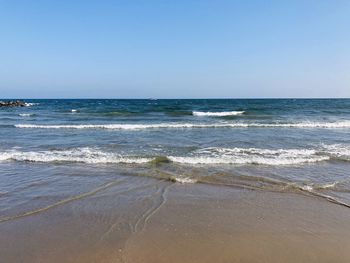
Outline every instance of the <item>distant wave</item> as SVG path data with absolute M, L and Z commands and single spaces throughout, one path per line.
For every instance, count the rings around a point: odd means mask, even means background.
M 280 165 L 290 165 L 319 162 L 333 159 L 335 160 L 350 161 L 350 146 L 343 145 L 340 149 L 335 145 L 328 145 L 315 149 L 279 149 L 241 148 L 227 148 L 213 147 L 197 150 L 181 156 L 175 156 L 175 155 L 159 157 L 132 156 L 123 154 L 102 151 L 98 149 L 86 147 L 67 150 L 39 151 L 21 151 L 14 149 L 0 152 L 0 161 L 17 161 L 40 162 L 52 163 L 57 162 L 72 162 L 96 164 L 138 163 L 139 164 L 145 163 L 156 164 L 171 162 L 193 165 L 200 164 L 212 165 L 219 164 L 231 164 L 242 165 L 246 164 L 261 165 L 269 165 L 273 166 Z
M 22 117 L 27 117 L 34 116 L 34 114 L 26 113 L 23 113 L 21 114 L 18 115 Z
M 341 121 L 339 122 L 310 122 L 288 123 L 245 123 L 241 122 L 233 123 L 214 123 L 210 124 L 190 123 L 170 123 L 148 124 L 76 124 L 48 125 L 26 124 L 19 124 L 13 125 L 17 128 L 48 129 L 104 129 L 127 130 L 159 129 L 175 129 L 198 128 L 302 128 L 309 129 L 316 128 L 329 129 L 350 128 L 350 121 Z
M 213 124 L 215 125 L 207 124 L 203 124 L 181 123 L 162 123 L 158 124 L 88 124 L 66 125 L 46 125 L 24 124 L 16 124 L 15 127 L 20 128 L 55 129 L 105 129 L 128 130 L 133 130 L 154 129 L 160 129 L 165 128 L 172 129 L 195 128 L 199 128 L 222 127 L 230 127 L 225 124 Z
M 195 116 L 214 116 L 219 117 L 228 116 L 241 115 L 245 113 L 244 111 L 234 111 L 218 112 L 208 112 L 194 111 L 191 113 Z
M 26 108 L 27 107 L 39 105 L 39 103 L 25 103 Z

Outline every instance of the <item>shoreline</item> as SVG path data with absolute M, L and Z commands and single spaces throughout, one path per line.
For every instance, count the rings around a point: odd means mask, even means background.
M 11 221 L 0 223 L 0 253 L 4 262 L 107 262 L 272 262 L 349 262 L 350 258 L 349 246 L 350 232 L 347 227 L 350 220 L 350 212 L 348 208 L 333 204 L 320 198 L 291 193 L 280 193 L 201 184 L 183 184 L 143 177 L 122 176 L 112 185 L 100 191 L 82 197 L 33 215 Z

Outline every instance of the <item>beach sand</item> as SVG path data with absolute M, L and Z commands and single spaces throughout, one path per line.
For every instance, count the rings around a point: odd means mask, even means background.
M 350 209 L 320 198 L 293 193 L 281 193 L 202 184 L 182 184 L 142 177 L 125 176 L 118 181 L 99 191 L 68 200 L 53 206 L 44 211 L 0 223 L 0 262 L 50 263 L 63 262 L 88 263 L 135 262 L 150 263 L 165 262 L 170 263 L 203 262 L 245 262 L 249 263 L 262 262 L 276 263 L 285 262 L 318 262 L 350 262 Z

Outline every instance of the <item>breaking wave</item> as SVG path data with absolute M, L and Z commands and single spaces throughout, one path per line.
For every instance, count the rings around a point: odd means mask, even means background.
M 322 146 L 324 150 L 330 157 L 334 159 L 346 161 L 350 161 L 350 145 L 339 144 L 335 144 L 327 145 L 322 145 Z
M 225 164 L 242 165 L 246 164 L 259 165 L 269 165 L 273 166 L 284 165 L 291 165 L 320 162 L 333 159 L 335 160 L 350 161 L 350 146 L 344 145 L 324 145 L 315 149 L 276 149 L 244 148 L 225 148 L 213 147 L 200 149 L 180 156 L 173 155 L 171 156 L 147 156 L 128 155 L 117 153 L 104 151 L 94 148 L 87 147 L 70 149 L 71 150 L 21 151 L 14 149 L 0 152 L 0 161 L 5 161 L 9 160 L 16 161 L 41 162 L 49 163 L 52 162 L 74 162 L 94 164 L 139 163 L 148 163 L 154 165 L 159 165 L 173 162 L 174 163 L 193 165 L 208 165 Z
M 244 111 L 234 111 L 218 112 L 208 112 L 194 111 L 191 113 L 195 116 L 214 116 L 219 117 L 228 116 L 241 115 L 245 113 Z
M 283 149 L 275 150 L 252 148 L 214 148 L 206 148 L 193 153 L 192 156 L 169 156 L 168 158 L 173 162 L 189 164 L 250 164 L 273 165 L 292 165 L 296 164 L 317 162 L 329 160 L 331 157 L 324 155 L 318 155 L 316 150 L 298 149 Z
M 340 122 L 311 122 L 289 123 L 245 123 L 241 122 L 233 123 L 214 123 L 210 124 L 192 123 L 169 123 L 147 124 L 76 124 L 48 125 L 26 124 L 19 124 L 13 125 L 17 128 L 47 129 L 99 129 L 132 130 L 155 129 L 178 129 L 201 128 L 302 128 L 309 129 L 316 128 L 329 129 L 350 128 L 350 121 L 342 121 Z
M 137 163 L 146 163 L 152 160 L 152 158 L 144 158 L 124 156 L 115 153 L 105 152 L 100 151 L 89 148 L 77 148 L 72 150 L 38 151 L 37 152 L 31 151 L 26 152 L 22 151 L 14 150 L 2 152 L 0 154 L 0 161 L 12 160 L 15 161 L 42 162 L 46 163 L 57 162 L 73 162 L 95 164 Z

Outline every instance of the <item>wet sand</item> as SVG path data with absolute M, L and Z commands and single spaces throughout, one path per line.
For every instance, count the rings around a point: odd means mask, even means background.
M 350 262 L 350 209 L 319 198 L 292 193 L 281 193 L 202 184 L 182 184 L 142 177 L 125 176 L 104 188 L 99 185 L 76 198 L 67 198 L 33 214 L 22 213 L 23 217 L 14 218 L 0 223 L 0 262 L 52 263 L 59 262 L 85 263 L 136 262 L 150 263 L 163 262 L 245 262 L 249 263 L 262 262 L 276 263 L 285 262 L 338 262 Z

